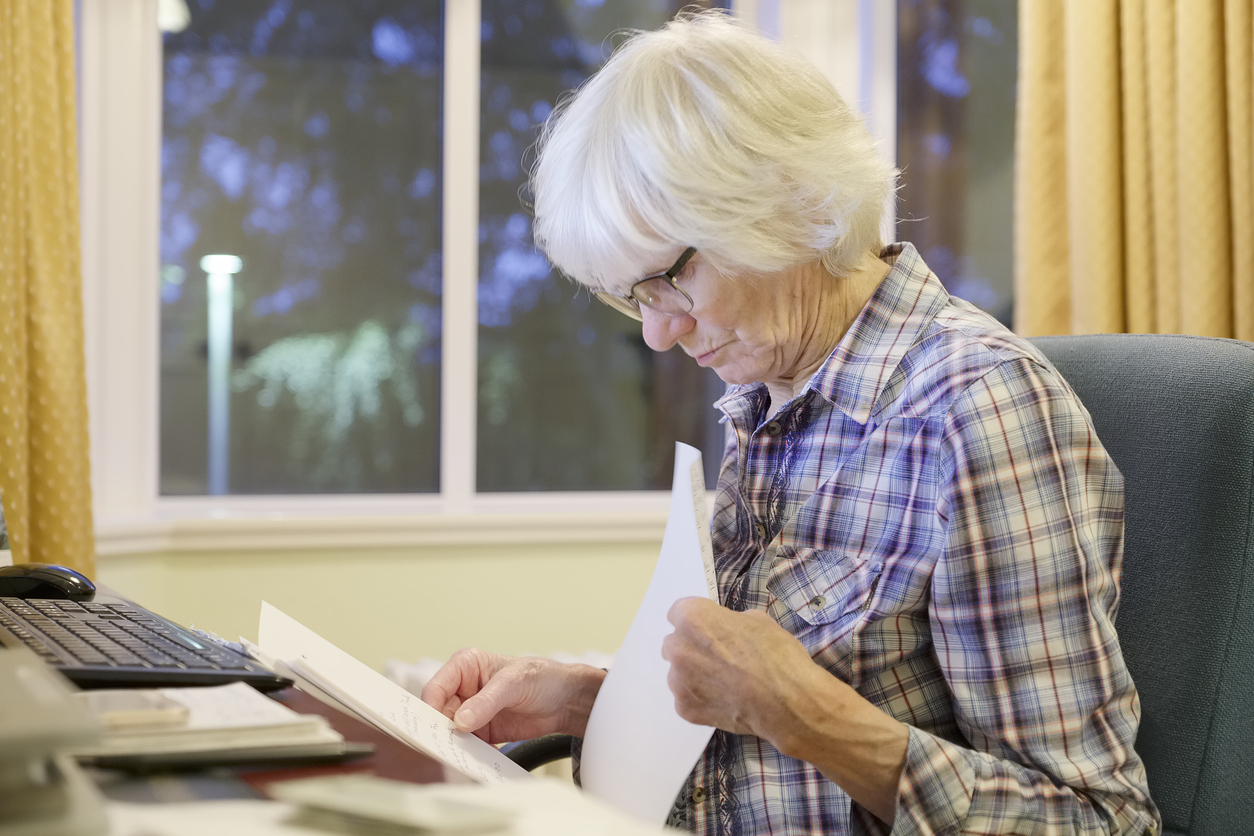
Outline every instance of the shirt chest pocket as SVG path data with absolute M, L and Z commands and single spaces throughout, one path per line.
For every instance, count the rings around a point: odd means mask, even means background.
M 800 639 L 813 655 L 848 630 L 856 620 L 856 615 L 870 605 L 883 568 L 881 562 L 831 549 L 780 548 L 766 584 L 770 597 L 769 611 L 775 620 Z

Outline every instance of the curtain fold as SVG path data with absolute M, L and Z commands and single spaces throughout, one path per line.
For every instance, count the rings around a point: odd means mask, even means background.
M 80 254 L 73 0 L 6 0 L 0 4 L 0 494 L 15 562 L 57 562 L 93 575 L 95 557 L 90 488 Z
M 1254 5 L 1248 0 L 1228 0 L 1224 7 L 1224 29 L 1225 77 L 1227 82 L 1228 148 L 1233 237 L 1234 331 L 1241 339 L 1254 340 Z
M 1016 149 L 1016 330 L 1026 335 L 1105 332 L 1184 333 L 1254 340 L 1254 136 L 1251 129 L 1254 82 L 1254 18 L 1247 0 L 1020 0 L 1020 67 Z

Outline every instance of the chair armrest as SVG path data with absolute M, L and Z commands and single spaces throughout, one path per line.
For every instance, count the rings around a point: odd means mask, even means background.
M 540 766 L 571 756 L 573 736 L 565 734 L 551 734 L 532 739 L 503 745 L 500 750 L 514 762 L 529 772 Z

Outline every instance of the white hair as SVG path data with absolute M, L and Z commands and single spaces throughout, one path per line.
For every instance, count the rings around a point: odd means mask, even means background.
M 810 61 L 755 33 L 720 11 L 681 15 L 657 31 L 631 33 L 600 71 L 557 107 L 543 129 L 531 178 L 535 240 L 553 264 L 573 279 L 592 286 L 619 287 L 679 248 L 693 245 L 715 269 L 763 274 L 820 259 L 833 276 L 848 275 L 866 256 L 881 249 L 880 221 L 897 174 L 877 153 L 874 141 L 858 115 Z

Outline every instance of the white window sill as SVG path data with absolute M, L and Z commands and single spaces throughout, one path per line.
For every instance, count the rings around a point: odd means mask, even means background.
M 296 549 L 337 549 L 538 543 L 661 542 L 669 507 L 669 494 L 663 492 L 567 494 L 480 496 L 460 509 L 436 497 L 365 496 L 361 497 L 206 497 L 161 499 L 152 517 L 102 517 L 96 520 L 97 553 L 102 556 L 156 552 L 261 551 Z

